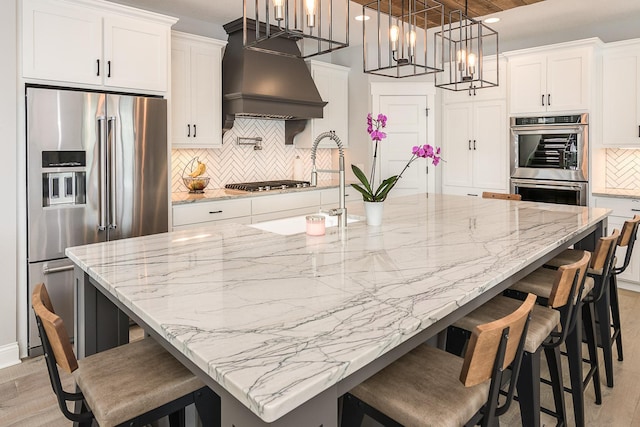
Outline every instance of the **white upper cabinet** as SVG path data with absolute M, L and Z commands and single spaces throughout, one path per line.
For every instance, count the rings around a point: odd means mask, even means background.
M 95 86 L 162 92 L 167 91 L 170 26 L 177 20 L 166 17 L 110 3 L 91 0 L 23 0 L 22 31 L 22 50 L 23 56 L 22 73 L 24 78 Z
M 640 40 L 635 40 L 632 42 L 616 43 L 614 47 L 605 49 L 602 60 L 602 144 L 609 146 L 629 146 L 640 147 Z
M 323 132 L 334 131 L 346 148 L 348 144 L 348 82 L 349 68 L 318 61 L 309 60 L 307 62 L 314 82 L 323 101 L 327 102 L 323 112 L 323 118 L 309 120 L 303 132 L 297 135 L 293 141 L 297 148 L 310 148 L 315 138 Z M 319 144 L 319 148 L 336 148 L 335 142 L 325 139 Z
M 222 118 L 221 107 L 222 97 L 221 66 L 222 50 L 226 42 L 176 32 L 172 32 L 172 41 L 171 65 L 172 69 L 171 103 L 172 131 L 172 147 L 177 148 L 213 148 L 222 146 Z
M 499 67 L 498 74 L 498 86 L 494 87 L 480 88 L 470 89 L 462 91 L 454 91 L 442 89 L 444 103 L 477 101 L 493 99 L 506 99 L 507 91 L 507 61 L 501 58 L 498 63 L 494 60 L 485 61 L 484 69 L 490 77 L 494 75 L 496 66 Z
M 592 60 L 592 47 L 573 47 L 560 49 L 555 48 L 548 51 L 534 50 L 534 53 L 511 52 L 506 54 L 509 58 L 509 76 L 510 114 L 521 114 L 576 111 L 582 111 L 590 109 L 590 103 Z

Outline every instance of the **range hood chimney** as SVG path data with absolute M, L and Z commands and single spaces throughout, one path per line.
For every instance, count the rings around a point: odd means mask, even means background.
M 277 37 L 263 42 L 264 47 L 283 54 L 269 53 L 253 49 L 245 49 L 243 45 L 243 18 L 239 18 L 223 26 L 229 37 L 222 62 L 223 76 L 223 131 L 232 129 L 235 117 L 247 117 L 285 120 L 285 144 L 293 144 L 293 137 L 304 129 L 307 119 L 323 117 L 323 107 L 327 104 L 321 98 L 305 62 L 300 56 L 300 52 L 295 39 L 284 37 Z M 255 40 L 256 21 L 247 19 L 247 41 Z M 260 33 L 265 34 L 265 23 L 260 23 Z M 279 28 L 272 26 L 270 31 L 277 32 Z

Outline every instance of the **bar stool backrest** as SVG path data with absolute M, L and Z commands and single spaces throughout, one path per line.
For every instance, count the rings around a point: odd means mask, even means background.
M 521 194 L 505 193 L 483 192 L 482 197 L 485 198 L 499 199 L 508 200 L 515 200 L 520 201 L 521 199 Z
M 622 267 L 613 267 L 613 274 L 619 274 L 625 271 L 630 262 L 633 249 L 637 234 L 638 227 L 640 223 L 640 215 L 634 215 L 633 219 L 625 221 L 619 239 L 617 243 L 619 247 L 627 247 L 624 261 Z
M 71 373 L 79 367 L 68 335 L 62 320 L 53 310 L 50 298 L 44 284 L 40 283 L 35 287 L 32 297 L 32 306 L 44 330 L 46 337 L 41 337 L 43 341 L 43 347 L 45 339 L 53 354 L 56 362 L 58 366 L 68 373 Z
M 603 270 L 603 275 L 607 272 L 602 269 L 609 267 L 606 263 L 610 263 L 617 243 L 620 236 L 619 230 L 615 229 L 610 236 L 601 237 L 596 244 L 596 248 L 593 254 L 590 267 L 595 270 Z
M 500 353 L 499 349 L 501 344 L 506 347 L 502 352 L 504 359 L 498 364 L 500 369 L 504 369 L 514 361 L 518 352 L 522 353 L 523 342 L 522 338 L 526 331 L 529 315 L 536 301 L 536 295 L 529 294 L 525 301 L 516 311 L 500 319 L 476 327 L 471 336 L 459 380 L 467 387 L 479 384 L 492 378 L 496 362 L 496 358 Z M 504 336 L 506 332 L 508 340 Z
M 582 258 L 578 261 L 572 264 L 563 265 L 558 268 L 553 286 L 548 301 L 548 306 L 552 308 L 559 308 L 564 306 L 571 302 L 575 303 L 579 297 L 580 289 L 584 281 L 591 256 L 590 252 L 584 251 Z

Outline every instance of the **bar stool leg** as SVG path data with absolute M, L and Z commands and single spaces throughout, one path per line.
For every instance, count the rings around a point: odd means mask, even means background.
M 586 334 L 586 338 L 589 355 L 590 369 L 589 374 L 594 385 L 595 401 L 596 404 L 600 405 L 602 401 L 601 385 L 600 381 L 596 334 L 594 310 L 593 304 L 590 303 L 583 306 L 582 312 L 584 329 Z
M 563 380 L 560 368 L 561 364 L 561 354 L 559 345 L 552 348 L 545 348 L 544 350 L 550 374 L 551 384 L 553 392 L 555 408 L 556 418 L 558 421 L 558 425 L 567 425 L 566 414 L 566 406 L 564 396 L 564 391 Z
M 618 361 L 623 361 L 623 352 L 621 328 L 618 293 L 617 282 L 617 278 L 615 274 L 612 274 L 610 280 L 610 300 L 612 321 L 614 332 L 614 337 L 616 345 L 618 357 Z
M 340 426 L 345 427 L 360 427 L 363 421 L 364 417 L 364 412 L 358 404 L 358 401 L 349 394 L 345 394 L 343 398 L 342 414 Z
M 610 302 L 609 293 L 609 287 L 605 285 L 606 289 L 605 289 L 601 298 L 595 303 L 597 316 L 600 342 L 603 352 L 607 387 L 614 387 L 613 372 L 613 360 L 611 334 Z
M 523 427 L 540 427 L 540 348 L 534 353 L 524 352 L 517 384 L 518 400 L 520 407 L 521 418 Z
M 583 379 L 582 360 L 582 323 L 578 315 L 578 321 L 571 332 L 570 331 L 565 341 L 567 349 L 568 362 L 569 368 L 574 412 L 576 427 L 585 427 L 584 416 Z M 581 303 L 574 308 L 581 309 Z

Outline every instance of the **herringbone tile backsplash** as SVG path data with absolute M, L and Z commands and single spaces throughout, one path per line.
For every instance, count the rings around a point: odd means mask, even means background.
M 606 149 L 606 188 L 629 189 L 640 189 L 640 150 L 620 149 Z
M 207 174 L 211 179 L 208 188 L 221 188 L 228 183 L 233 183 L 283 179 L 293 179 L 294 161 L 297 155 L 303 161 L 303 179 L 309 180 L 311 171 L 310 149 L 297 149 L 291 145 L 284 145 L 284 121 L 278 120 L 263 120 L 236 118 L 233 128 L 225 133 L 223 139 L 223 147 L 219 149 L 172 149 L 172 192 L 187 191 L 182 182 L 183 171 L 189 162 L 196 156 L 207 165 Z M 318 149 L 316 162 L 318 168 L 331 169 L 331 150 L 325 149 Z M 237 137 L 262 137 L 262 150 L 254 150 L 252 146 L 240 146 L 236 144 Z M 320 179 L 329 178 L 320 176 Z

